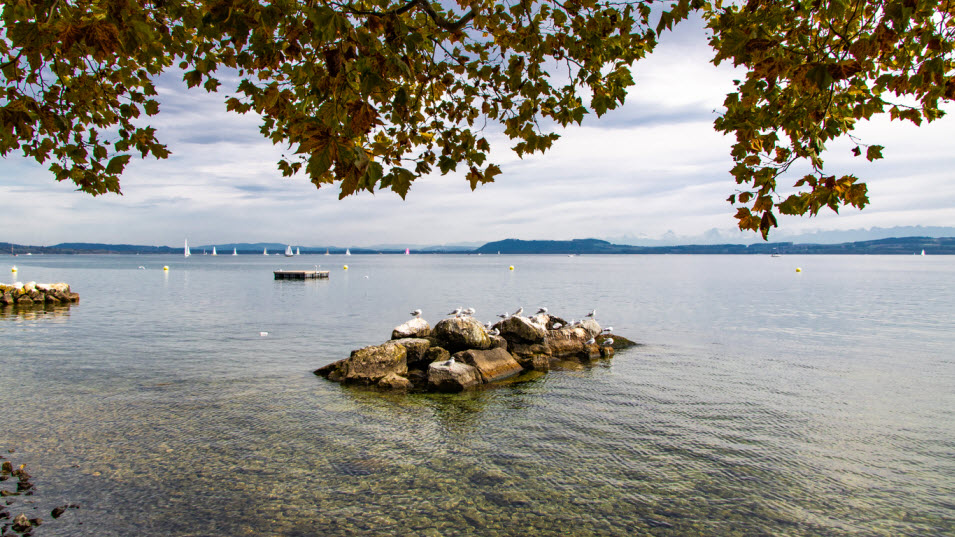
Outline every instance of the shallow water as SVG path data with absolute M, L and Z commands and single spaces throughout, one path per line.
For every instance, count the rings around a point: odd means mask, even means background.
M 35 535 L 370 535 L 399 532 L 412 535 L 952 535 L 955 531 L 955 257 L 805 256 L 302 256 L 298 258 L 193 255 L 190 259 L 170 256 L 39 256 L 7 258 L 0 271 L 16 263 L 18 281 L 66 281 L 83 297 L 79 305 L 43 313 L 0 312 L 0 402 L 4 456 L 28 466 L 38 493 L 13 504 L 36 511 L 45 521 Z M 432 324 L 457 306 L 474 306 L 482 320 L 522 306 L 530 312 L 542 305 L 567 319 L 597 308 L 599 322 L 642 344 L 607 361 L 525 378 L 502 387 L 457 395 L 393 395 L 346 388 L 313 376 L 311 371 L 365 345 L 379 343 L 417 307 Z M 331 269 L 330 280 L 272 281 L 271 269 L 311 269 Z M 48 510 L 67 502 L 82 505 L 53 522 Z

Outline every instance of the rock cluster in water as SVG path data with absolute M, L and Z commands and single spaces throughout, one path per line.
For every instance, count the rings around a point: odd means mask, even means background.
M 0 533 L 3 537 L 16 535 L 23 536 L 30 536 L 35 528 L 44 522 L 40 517 L 30 518 L 23 512 L 13 515 L 10 508 L 14 504 L 13 497 L 24 496 L 32 496 L 35 491 L 35 486 L 30 480 L 31 476 L 25 469 L 25 464 L 17 467 L 0 455 L 0 497 L 4 498 L 0 506 Z M 68 509 L 80 509 L 78 504 L 68 504 L 53 509 L 50 514 L 54 519 L 59 517 Z M 4 486 L 14 479 L 16 480 L 15 489 L 12 485 Z
M 0 284 L 0 306 L 13 306 L 24 307 L 48 304 L 70 304 L 79 302 L 80 296 L 76 293 L 71 292 L 70 286 L 65 283 L 43 283 L 29 282 L 25 284 L 18 282 L 11 286 Z
M 556 361 L 571 359 L 586 361 L 613 356 L 614 349 L 632 345 L 631 341 L 610 334 L 593 319 L 570 324 L 558 317 L 542 313 L 530 317 L 510 316 L 489 327 L 466 315 L 443 319 L 432 328 L 424 319 L 417 317 L 395 328 L 390 341 L 352 351 L 350 357 L 319 368 L 314 374 L 336 382 L 376 387 L 391 390 L 458 392 L 511 377 L 526 371 L 548 371 Z

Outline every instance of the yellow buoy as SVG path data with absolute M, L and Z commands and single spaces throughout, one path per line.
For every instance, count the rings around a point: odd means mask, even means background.
M 11 270 L 11 272 L 17 272 L 17 270 L 18 270 L 16 266 L 13 266 Z
M 509 266 L 509 270 L 513 271 L 514 270 L 514 266 L 512 265 L 513 266 Z
M 348 268 L 348 265 L 344 265 L 343 268 L 343 270 L 348 270 L 349 266 Z
M 796 270 L 796 272 L 801 272 L 802 270 L 801 268 L 797 267 Z
M 169 269 L 169 267 L 168 266 L 164 266 L 163 269 L 164 271 L 168 271 Z

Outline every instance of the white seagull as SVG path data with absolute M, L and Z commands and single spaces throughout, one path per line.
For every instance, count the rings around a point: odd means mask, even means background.
M 595 343 L 595 339 L 593 338 L 589 338 L 584 344 L 591 345 Z
M 490 330 L 489 335 L 494 336 L 496 336 L 500 334 L 499 330 L 495 328 L 495 329 Z
M 421 313 L 422 315 L 422 311 L 421 309 L 417 309 L 412 312 L 409 314 L 415 317 L 420 317 Z
M 537 312 L 537 314 L 546 314 L 548 310 L 546 307 L 541 307 Z
M 613 332 L 613 328 L 612 326 L 608 326 L 601 331 L 607 333 L 609 333 L 608 334 Z
M 615 341 L 611 338 L 606 338 L 608 339 L 603 340 L 602 345 L 605 346 L 612 346 L 614 342 Z
M 473 315 L 476 311 L 474 308 L 470 307 L 462 311 L 462 313 L 468 316 L 473 316 Z
M 555 330 L 559 329 L 563 326 L 562 325 L 561 323 L 555 323 L 552 325 L 552 329 Z
M 498 315 L 499 318 L 504 319 L 508 318 L 509 316 L 510 315 L 506 312 L 503 313 Z
M 451 315 L 456 316 L 460 315 L 463 309 L 464 308 L 459 307 L 446 315 L 453 316 Z
M 520 307 L 511 315 L 516 316 L 518 316 L 519 317 L 523 311 L 523 309 L 524 308 Z
M 443 363 L 444 366 L 449 367 L 449 368 L 453 366 L 455 362 L 455 358 L 452 356 L 450 359 Z
M 587 317 L 594 318 L 596 313 L 596 309 L 592 309 L 586 316 Z

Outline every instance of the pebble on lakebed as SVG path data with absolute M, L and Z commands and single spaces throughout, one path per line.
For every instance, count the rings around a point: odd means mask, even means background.
M 555 362 L 571 360 L 584 362 L 613 356 L 615 351 L 636 345 L 632 340 L 604 331 L 596 320 L 590 319 L 577 323 L 569 323 L 558 317 L 542 313 L 529 317 L 509 316 L 489 327 L 469 316 L 457 316 L 440 320 L 433 328 L 422 318 L 416 317 L 393 329 L 391 341 L 352 351 L 351 356 L 315 370 L 316 375 L 345 384 L 372 386 L 388 390 L 442 392 L 457 392 L 507 379 L 527 371 L 549 371 Z

